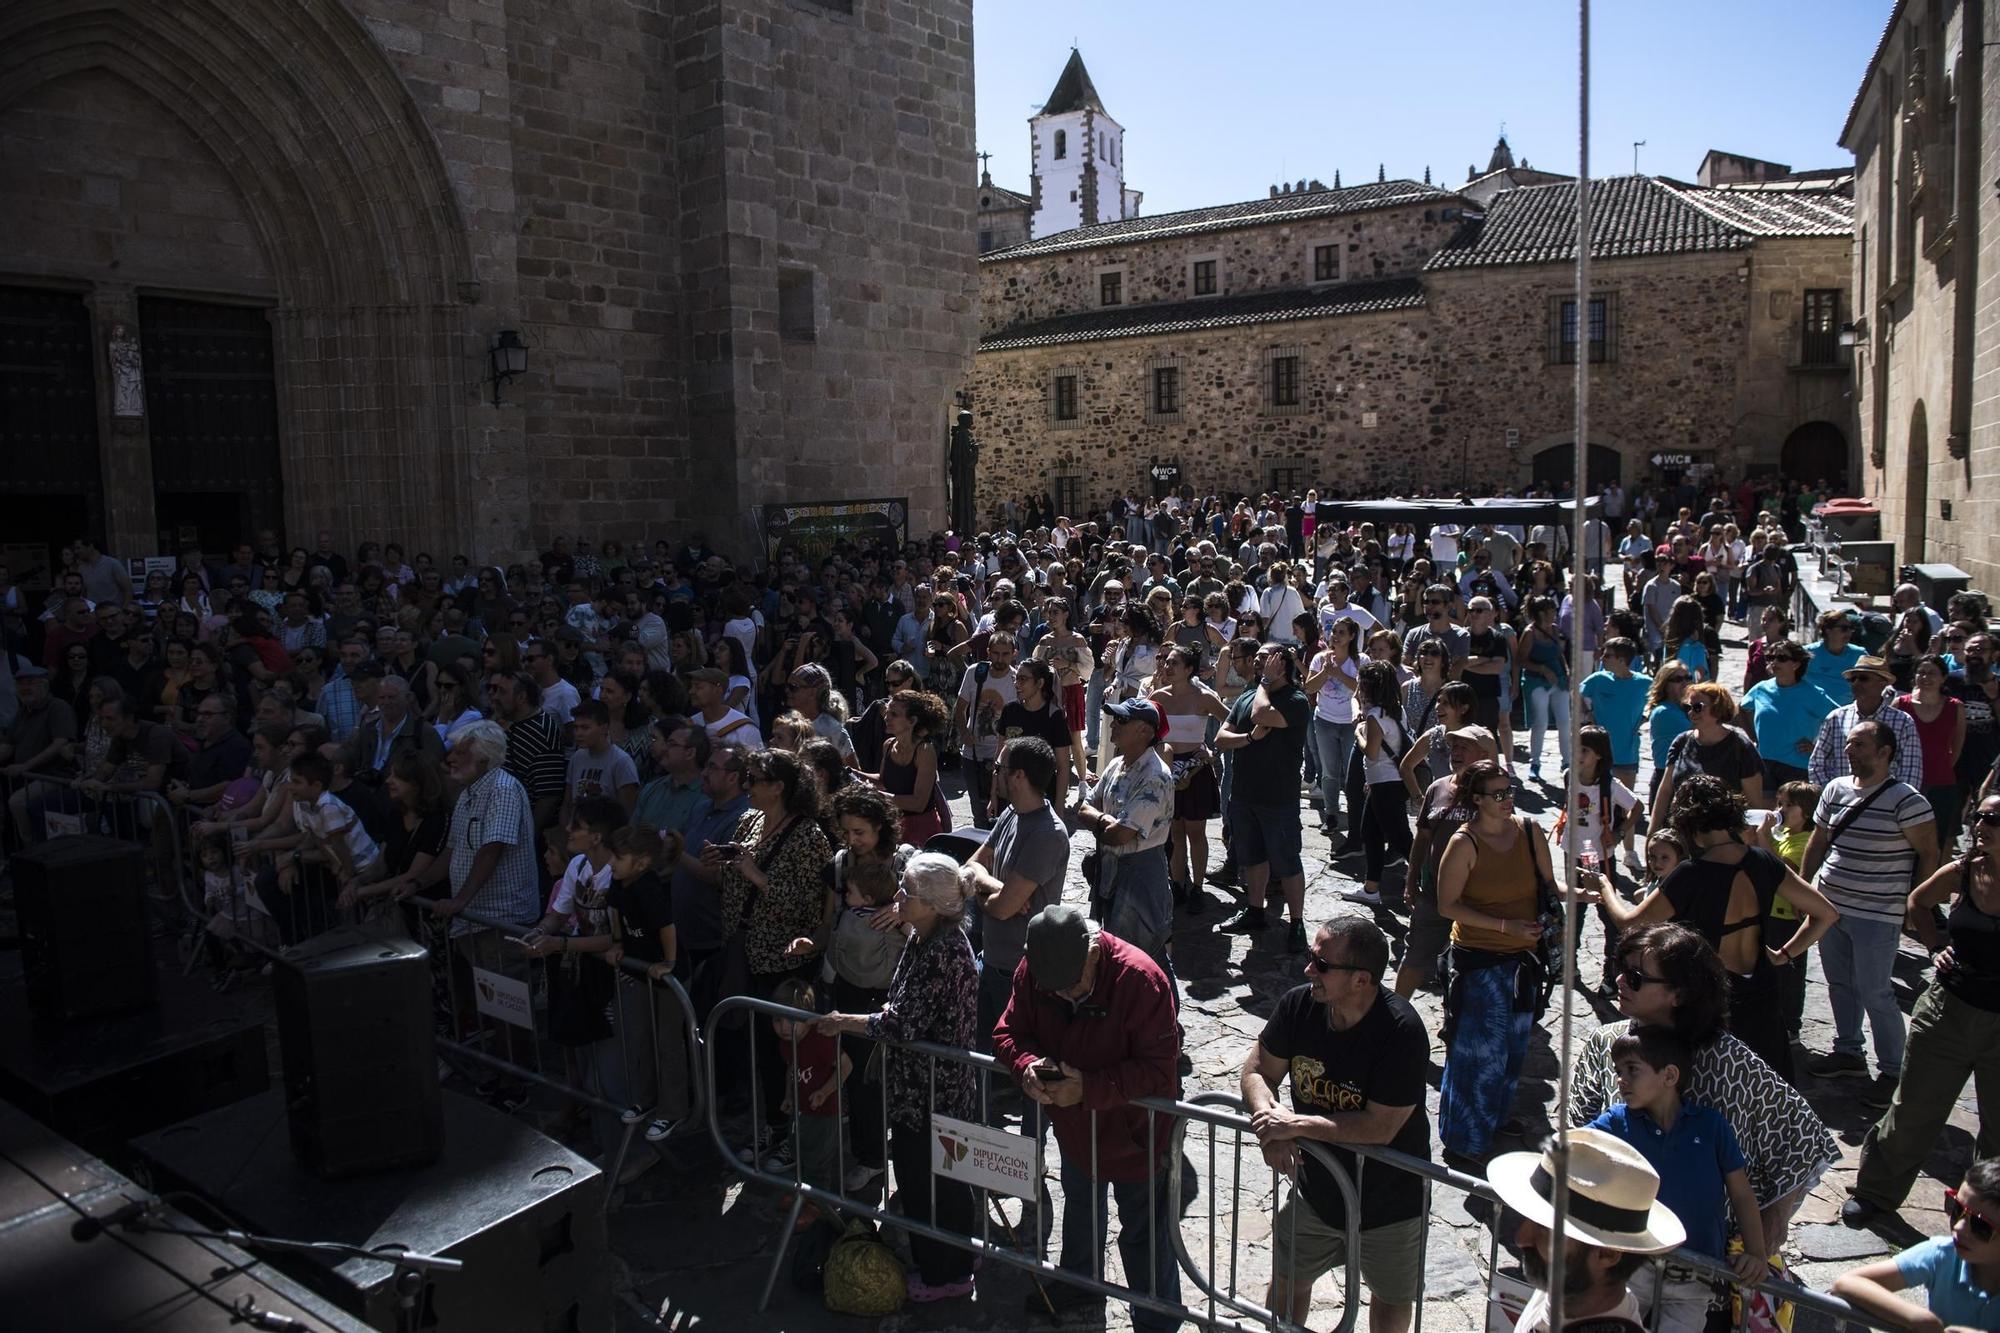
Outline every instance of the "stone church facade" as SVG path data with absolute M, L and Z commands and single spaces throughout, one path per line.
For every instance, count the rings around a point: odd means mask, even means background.
M 120 555 L 165 550 L 190 537 L 214 546 L 267 526 L 308 544 L 314 531 L 494 557 L 539 548 L 558 530 L 633 541 L 703 527 L 719 547 L 748 549 L 747 513 L 770 502 L 908 495 L 917 529 L 942 522 L 944 431 L 975 340 L 971 1 L 722 0 L 450 0 L 184 0 L 17 0 L 0 12 L 0 251 L 0 527 L 19 545 L 103 532 Z M 527 345 L 527 373 L 496 384 L 490 351 L 505 330 Z
M 1857 343 L 1856 384 L 1867 492 L 1883 508 L 1883 537 L 1896 541 L 1899 563 L 1956 563 L 1987 591 L 2000 590 L 2000 190 L 2000 13 L 1982 0 L 1902 0 L 1896 5 L 1857 94 L 1840 142 L 1855 153 Z
M 1593 383 L 1592 481 L 1635 480 L 1695 463 L 1852 476 L 1849 368 L 1837 331 L 1850 318 L 1852 218 L 1844 182 L 1786 180 L 1713 188 L 1637 175 L 1594 183 L 1595 290 L 1584 321 L 1573 307 L 1574 184 L 1509 187 L 1486 203 L 1412 180 L 1274 193 L 1269 199 L 1083 227 L 981 257 L 980 342 L 971 392 L 981 446 L 981 506 L 1007 495 L 1048 494 L 1064 512 L 1104 502 L 1115 489 L 1149 490 L 1153 463 L 1174 464 L 1194 490 L 1230 494 L 1312 486 L 1345 495 L 1492 488 L 1568 477 L 1573 459 L 1572 388 L 1576 357 L 1589 358 Z

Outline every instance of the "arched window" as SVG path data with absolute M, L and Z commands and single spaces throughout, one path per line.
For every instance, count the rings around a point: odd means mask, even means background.
M 1067 149 L 1067 139 L 1065 130 L 1057 129 L 1054 136 L 1054 158 L 1058 160 L 1065 158 Z

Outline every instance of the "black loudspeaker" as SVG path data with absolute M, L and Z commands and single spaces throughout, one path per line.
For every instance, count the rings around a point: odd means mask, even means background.
M 154 1003 L 158 984 L 148 934 L 143 848 L 104 836 L 64 836 L 24 849 L 11 860 L 29 1006 L 39 1017 L 67 1021 L 147 1007 Z
M 288 950 L 274 966 L 274 987 L 290 1140 L 294 1155 L 315 1175 L 339 1177 L 428 1163 L 438 1157 L 443 1139 L 441 1096 L 433 1029 L 430 963 L 424 949 L 405 936 L 343 927 Z

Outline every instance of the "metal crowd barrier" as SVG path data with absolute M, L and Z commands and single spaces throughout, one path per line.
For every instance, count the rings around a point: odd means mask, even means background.
M 789 1131 L 794 1157 L 789 1176 L 763 1166 L 761 1072 L 753 1051 L 749 1063 L 749 1158 L 740 1157 L 726 1127 L 720 1099 L 708 1100 L 709 1133 L 727 1165 L 742 1178 L 788 1192 L 791 1198 L 757 1308 L 766 1309 L 805 1203 L 956 1247 L 1027 1273 L 1039 1288 L 1052 1280 L 1213 1330 L 1303 1333 L 1302 1327 L 1241 1290 L 1245 1211 L 1276 1212 L 1275 1189 L 1298 1182 L 1265 1166 L 1245 1106 L 1231 1093 L 1202 1093 L 1186 1101 L 1144 1098 L 1133 1104 L 1172 1119 L 1165 1174 L 1179 1224 L 1170 1229 L 1176 1264 L 1202 1295 L 1201 1306 L 1157 1300 L 1127 1272 L 1123 1285 L 1057 1267 L 1043 1258 L 1039 1206 L 1046 1206 L 1049 1144 L 1025 1122 L 1021 1137 L 1033 1137 L 1033 1200 L 1024 1200 L 1020 1224 L 999 1216 L 1002 1228 L 1030 1227 L 1031 1235 L 995 1241 L 990 1212 L 982 1208 L 978 1235 L 959 1235 L 889 1210 L 885 1181 L 880 1203 L 854 1196 L 843 1185 L 850 1149 L 836 1134 L 833 1189 L 805 1179 L 797 1114 Z M 1297 1146 L 1323 1166 L 1344 1199 L 1347 1219 L 1341 1319 L 1330 1333 L 1351 1333 L 1361 1309 L 1358 1220 L 1359 1200 L 1371 1171 L 1394 1170 L 1419 1176 L 1425 1187 L 1418 1251 L 1430 1253 L 1434 1192 L 1440 1185 L 1483 1200 L 1492 1210 L 1485 1249 L 1488 1283 L 1500 1271 L 1500 1246 L 1513 1243 L 1504 1203 L 1484 1180 L 1380 1146 L 1344 1145 L 1359 1161 L 1351 1175 L 1322 1144 L 1300 1140 Z M 735 1016 L 749 1017 L 735 1036 L 750 1048 L 757 1019 L 809 1023 L 820 1016 L 749 996 L 719 1000 L 706 1026 L 707 1085 L 718 1089 L 717 1059 L 724 1053 L 723 1028 Z M 978 1071 L 980 1121 L 997 1131 L 1004 1128 L 993 1114 L 993 1086 L 1014 1087 L 1013 1076 L 989 1056 L 926 1043 L 880 1040 L 876 1046 L 925 1058 L 933 1084 L 940 1061 Z M 1896 1333 L 1897 1326 L 1873 1319 L 1839 1298 L 1767 1275 L 1750 1289 L 1841 1324 Z M 1206 1215 L 1191 1249 L 1183 1208 L 1188 1132 L 1197 1125 L 1206 1129 Z M 1660 1292 L 1668 1265 L 1743 1290 L 1726 1263 L 1679 1249 L 1651 1260 Z M 889 1168 L 887 1072 L 876 1091 L 857 1094 L 881 1098 L 881 1161 Z M 862 1078 L 859 1066 L 835 1096 L 842 1117 L 853 1107 L 847 1091 Z M 936 1175 L 918 1185 L 898 1180 L 898 1189 L 929 1188 L 935 1217 Z M 1657 1330 L 1663 1302 L 1656 1298 L 1646 1313 L 1648 1330 Z M 1424 1312 L 1421 1298 L 1413 1314 L 1413 1333 L 1422 1333 Z M 1098 1271 L 1108 1274 L 1109 1229 L 1105 1251 L 1095 1255 Z M 1735 1328 L 1744 1329 L 1749 1302 L 1739 1300 Z M 1103 1225 L 1093 1190 L 1092 1234 Z M 1158 1175 L 1149 1186 L 1148 1216 L 1154 1212 Z M 1096 1180 L 1094 1111 L 1090 1178 Z M 1149 1158 L 1156 1146 L 1149 1120 Z M 796 1053 L 788 1073 L 796 1086 Z
M 683 1072 L 686 1112 L 675 1117 L 669 1139 L 692 1133 L 704 1117 L 707 1081 L 701 1053 L 703 1042 L 688 992 L 674 976 L 650 980 L 645 962 L 624 958 L 616 971 L 610 997 L 611 1035 L 585 1045 L 565 1044 L 549 1028 L 549 968 L 561 955 L 535 959 L 519 948 L 525 926 L 461 911 L 450 918 L 433 917 L 423 899 L 411 898 L 399 904 L 413 919 L 415 937 L 429 946 L 439 967 L 433 979 L 440 1029 L 437 1040 L 442 1061 L 462 1071 L 470 1065 L 503 1086 L 510 1081 L 549 1091 L 598 1117 L 600 1140 L 609 1132 L 617 1142 L 599 1142 L 607 1174 L 615 1183 L 632 1152 L 634 1136 L 660 1114 L 662 1064 L 669 1075 Z M 607 966 L 600 957 L 577 954 L 570 965 L 591 968 Z M 609 1212 L 616 1189 L 606 1191 L 605 1210 Z M 679 1029 L 663 1042 L 668 1023 Z
M 94 794 L 81 789 L 85 779 L 29 771 L 15 778 L 0 772 L 0 806 L 6 813 L 0 841 L 9 856 L 29 845 L 72 834 L 89 834 L 129 842 L 147 851 L 145 862 L 154 883 L 153 899 L 175 915 L 172 924 L 179 925 L 184 913 L 199 912 L 200 893 L 191 890 L 181 814 L 160 791 Z
M 737 1014 L 749 1018 L 735 1034 L 749 1056 L 749 1161 L 741 1158 L 723 1123 L 724 1107 L 712 1096 L 708 1108 L 711 1137 L 728 1166 L 743 1178 L 790 1192 L 791 1201 L 760 1296 L 759 1310 L 767 1307 L 798 1219 L 808 1201 L 826 1210 L 861 1217 L 1028 1273 L 1038 1288 L 1053 1280 L 1209 1329 L 1244 1333 L 1259 1328 L 1278 1333 L 1305 1333 L 1305 1329 L 1241 1290 L 1239 1216 L 1247 1209 L 1265 1209 L 1264 1199 L 1280 1181 L 1255 1152 L 1248 1172 L 1242 1159 L 1245 1140 L 1256 1143 L 1247 1115 L 1218 1108 L 1210 1097 L 1196 1103 L 1149 1099 L 1136 1104 L 1173 1118 L 1164 1175 L 1177 1223 L 1170 1238 L 1176 1264 L 1206 1297 L 1203 1309 L 1159 1299 L 1127 1271 L 1123 1285 L 1109 1280 L 1108 1251 L 1093 1256 L 1102 1279 L 1056 1267 L 1041 1255 L 1049 1146 L 1045 1134 L 1032 1136 L 1034 1200 L 1024 1200 L 1020 1223 L 999 1217 L 1003 1230 L 1029 1227 L 1029 1236 L 1010 1235 L 1005 1245 L 994 1238 L 992 1215 L 982 1208 L 978 1235 L 960 1235 L 907 1217 L 849 1193 L 843 1184 L 850 1151 L 837 1141 L 833 1177 L 840 1187 L 830 1189 L 805 1179 L 798 1116 L 791 1117 L 792 1174 L 779 1174 L 761 1164 L 764 1092 L 753 1046 L 758 1019 L 809 1023 L 821 1016 L 745 995 L 719 1000 L 709 1018 L 705 1042 L 710 1089 L 721 1087 L 716 1061 L 725 1054 L 721 1031 Z M 1208 1205 L 1204 1238 L 1209 1270 L 1197 1264 L 1185 1233 L 1182 1148 L 1189 1123 L 1209 1126 Z M 880 1041 L 878 1047 L 925 1058 L 933 1081 L 940 1062 L 972 1067 L 979 1074 L 979 1121 L 995 1130 L 994 1083 L 1012 1089 L 1014 1078 L 989 1056 L 927 1043 Z M 1324 1166 L 1348 1202 L 1348 1253 L 1358 1254 L 1358 1198 L 1352 1180 L 1322 1144 L 1298 1144 Z M 1346 1309 L 1333 1333 L 1350 1333 L 1360 1308 L 1358 1266 L 1348 1265 Z M 1217 1199 L 1225 1181 L 1215 1166 L 1220 1131 L 1232 1136 L 1228 1202 Z M 1213 1272 L 1222 1213 L 1230 1219 L 1229 1272 L 1220 1278 Z M 882 1160 L 888 1167 L 888 1081 L 885 1075 L 875 1093 L 882 1110 Z M 1148 1180 L 1148 1216 L 1156 1216 L 1161 1173 Z M 851 1103 L 846 1088 L 858 1080 L 859 1069 L 837 1093 L 837 1110 L 845 1115 Z M 1149 1271 L 1156 1271 L 1160 1236 L 1148 1234 Z M 1092 1235 L 1101 1228 L 1110 1236 L 1092 1190 Z M 1148 1120 L 1148 1156 L 1158 1157 L 1155 1122 Z M 1095 1154 L 1095 1115 L 1092 1111 L 1092 1158 L 1088 1177 L 1099 1179 Z M 920 1185 L 930 1191 L 935 1215 L 936 1174 Z M 789 1072 L 796 1084 L 796 1053 Z M 898 1181 L 903 1191 L 920 1186 Z

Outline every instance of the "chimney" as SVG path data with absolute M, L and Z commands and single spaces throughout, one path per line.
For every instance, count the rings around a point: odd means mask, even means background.
M 1274 184 L 1269 187 L 1269 197 L 1274 199 L 1279 196 L 1279 190 L 1277 185 Z

